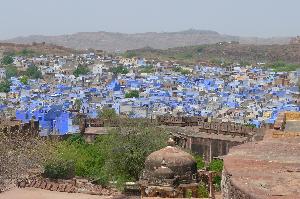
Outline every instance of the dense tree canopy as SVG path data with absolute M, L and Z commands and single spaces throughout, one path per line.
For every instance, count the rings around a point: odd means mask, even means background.
M 4 56 L 1 61 L 1 63 L 5 65 L 9 65 L 13 63 L 14 61 L 12 57 L 7 55 L 8 56 Z
M 85 75 L 89 73 L 90 72 L 89 68 L 85 66 L 79 65 L 73 73 L 73 74 L 75 77 L 79 77 L 81 75 Z
M 28 83 L 28 77 L 27 76 L 23 76 L 20 78 L 20 82 L 25 85 L 29 84 Z
M 176 67 L 172 69 L 174 70 L 172 71 L 177 72 L 183 74 L 181 75 L 186 75 L 190 74 L 190 71 L 182 68 L 183 67 Z
M 131 90 L 133 91 L 130 91 L 125 94 L 125 98 L 139 98 L 139 91 L 135 90 Z
M 6 80 L 2 82 L 0 82 L 0 92 L 3 92 L 8 93 L 10 90 L 11 82 L 7 80 Z
M 104 185 L 108 183 L 108 181 L 116 181 L 118 185 L 122 186 L 124 182 L 138 179 L 144 166 L 145 159 L 150 153 L 159 149 L 165 146 L 168 135 L 167 131 L 165 129 L 150 125 L 145 125 L 145 123 L 137 121 L 130 121 L 135 124 L 129 126 L 125 125 L 121 125 L 110 130 L 108 135 L 99 136 L 93 144 L 87 144 L 81 136 L 72 136 L 69 140 L 58 142 L 56 149 L 55 157 L 61 161 L 72 161 L 75 165 L 75 175 L 92 179 Z M 66 171 L 62 168 L 59 168 L 59 171 Z
M 218 172 L 222 172 L 223 168 L 223 161 L 221 160 L 216 159 L 218 160 L 213 160 L 209 165 L 209 170 L 212 171 Z
M 153 73 L 155 70 L 153 66 L 147 66 L 142 68 L 141 68 L 140 72 L 143 73 Z
M 117 115 L 114 109 L 108 108 L 104 108 L 100 111 L 99 112 L 99 117 L 101 117 L 103 119 L 114 119 L 118 116 Z
M 267 66 L 271 68 L 276 72 L 286 72 L 295 71 L 299 69 L 300 69 L 300 64 L 289 64 L 282 61 L 278 61 L 272 64 L 270 64 Z
M 26 75 L 31 79 L 38 79 L 42 78 L 42 74 L 40 70 L 37 68 L 39 67 L 33 66 L 29 67 L 28 67 L 26 71 Z
M 127 74 L 129 72 L 127 68 L 123 66 L 117 66 L 119 67 L 114 67 L 109 70 L 116 75 L 121 74 Z
M 76 110 L 80 110 L 82 105 L 82 101 L 80 99 L 76 99 L 74 102 L 74 107 Z
M 12 77 L 17 77 L 18 75 L 18 71 L 16 66 L 10 65 L 8 65 L 5 67 L 6 71 L 6 78 L 9 79 Z

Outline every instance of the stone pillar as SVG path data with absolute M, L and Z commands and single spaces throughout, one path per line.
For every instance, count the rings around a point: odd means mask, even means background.
M 208 175 L 208 179 L 209 191 L 209 198 L 215 199 L 214 189 L 213 182 L 213 174 L 212 176 L 213 172 L 209 171 Z
M 228 154 L 229 150 L 229 145 L 227 141 L 226 143 L 226 154 Z
M 213 161 L 212 160 L 212 141 L 213 140 L 209 139 L 209 162 Z

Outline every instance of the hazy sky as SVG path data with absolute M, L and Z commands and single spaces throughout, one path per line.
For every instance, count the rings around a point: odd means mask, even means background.
M 214 30 L 224 34 L 247 36 L 260 36 L 264 37 L 275 36 L 294 36 L 300 34 L 300 0 L 0 0 L 0 39 L 5 39 L 20 36 L 35 34 L 53 35 L 80 32 L 99 31 L 108 31 L 134 33 L 135 32 L 150 32 L 175 31 L 184 30 L 192 28 L 197 29 Z

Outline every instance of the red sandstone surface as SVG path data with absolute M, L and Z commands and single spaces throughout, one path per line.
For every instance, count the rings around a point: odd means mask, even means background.
M 272 131 L 268 131 L 263 141 L 259 142 L 253 142 L 237 146 L 231 149 L 229 154 L 224 158 L 224 168 L 230 176 L 231 181 L 233 185 L 240 190 L 253 198 L 274 198 L 287 199 L 300 198 L 300 136 L 288 137 L 280 137 L 276 138 L 272 136 Z
M 32 188 L 26 188 L 22 189 L 14 189 L 0 194 L 0 199 L 108 199 L 113 197 L 107 196 L 89 195 L 87 194 L 73 193 L 57 192 L 40 189 Z

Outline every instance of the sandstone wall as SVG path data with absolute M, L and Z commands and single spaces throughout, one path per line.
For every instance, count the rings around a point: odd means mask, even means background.
M 256 199 L 256 197 L 252 196 L 251 197 L 251 193 L 245 191 L 238 188 L 234 183 L 231 178 L 231 175 L 227 172 L 225 168 L 224 167 L 222 174 L 222 180 L 221 184 L 222 192 L 223 199 Z

